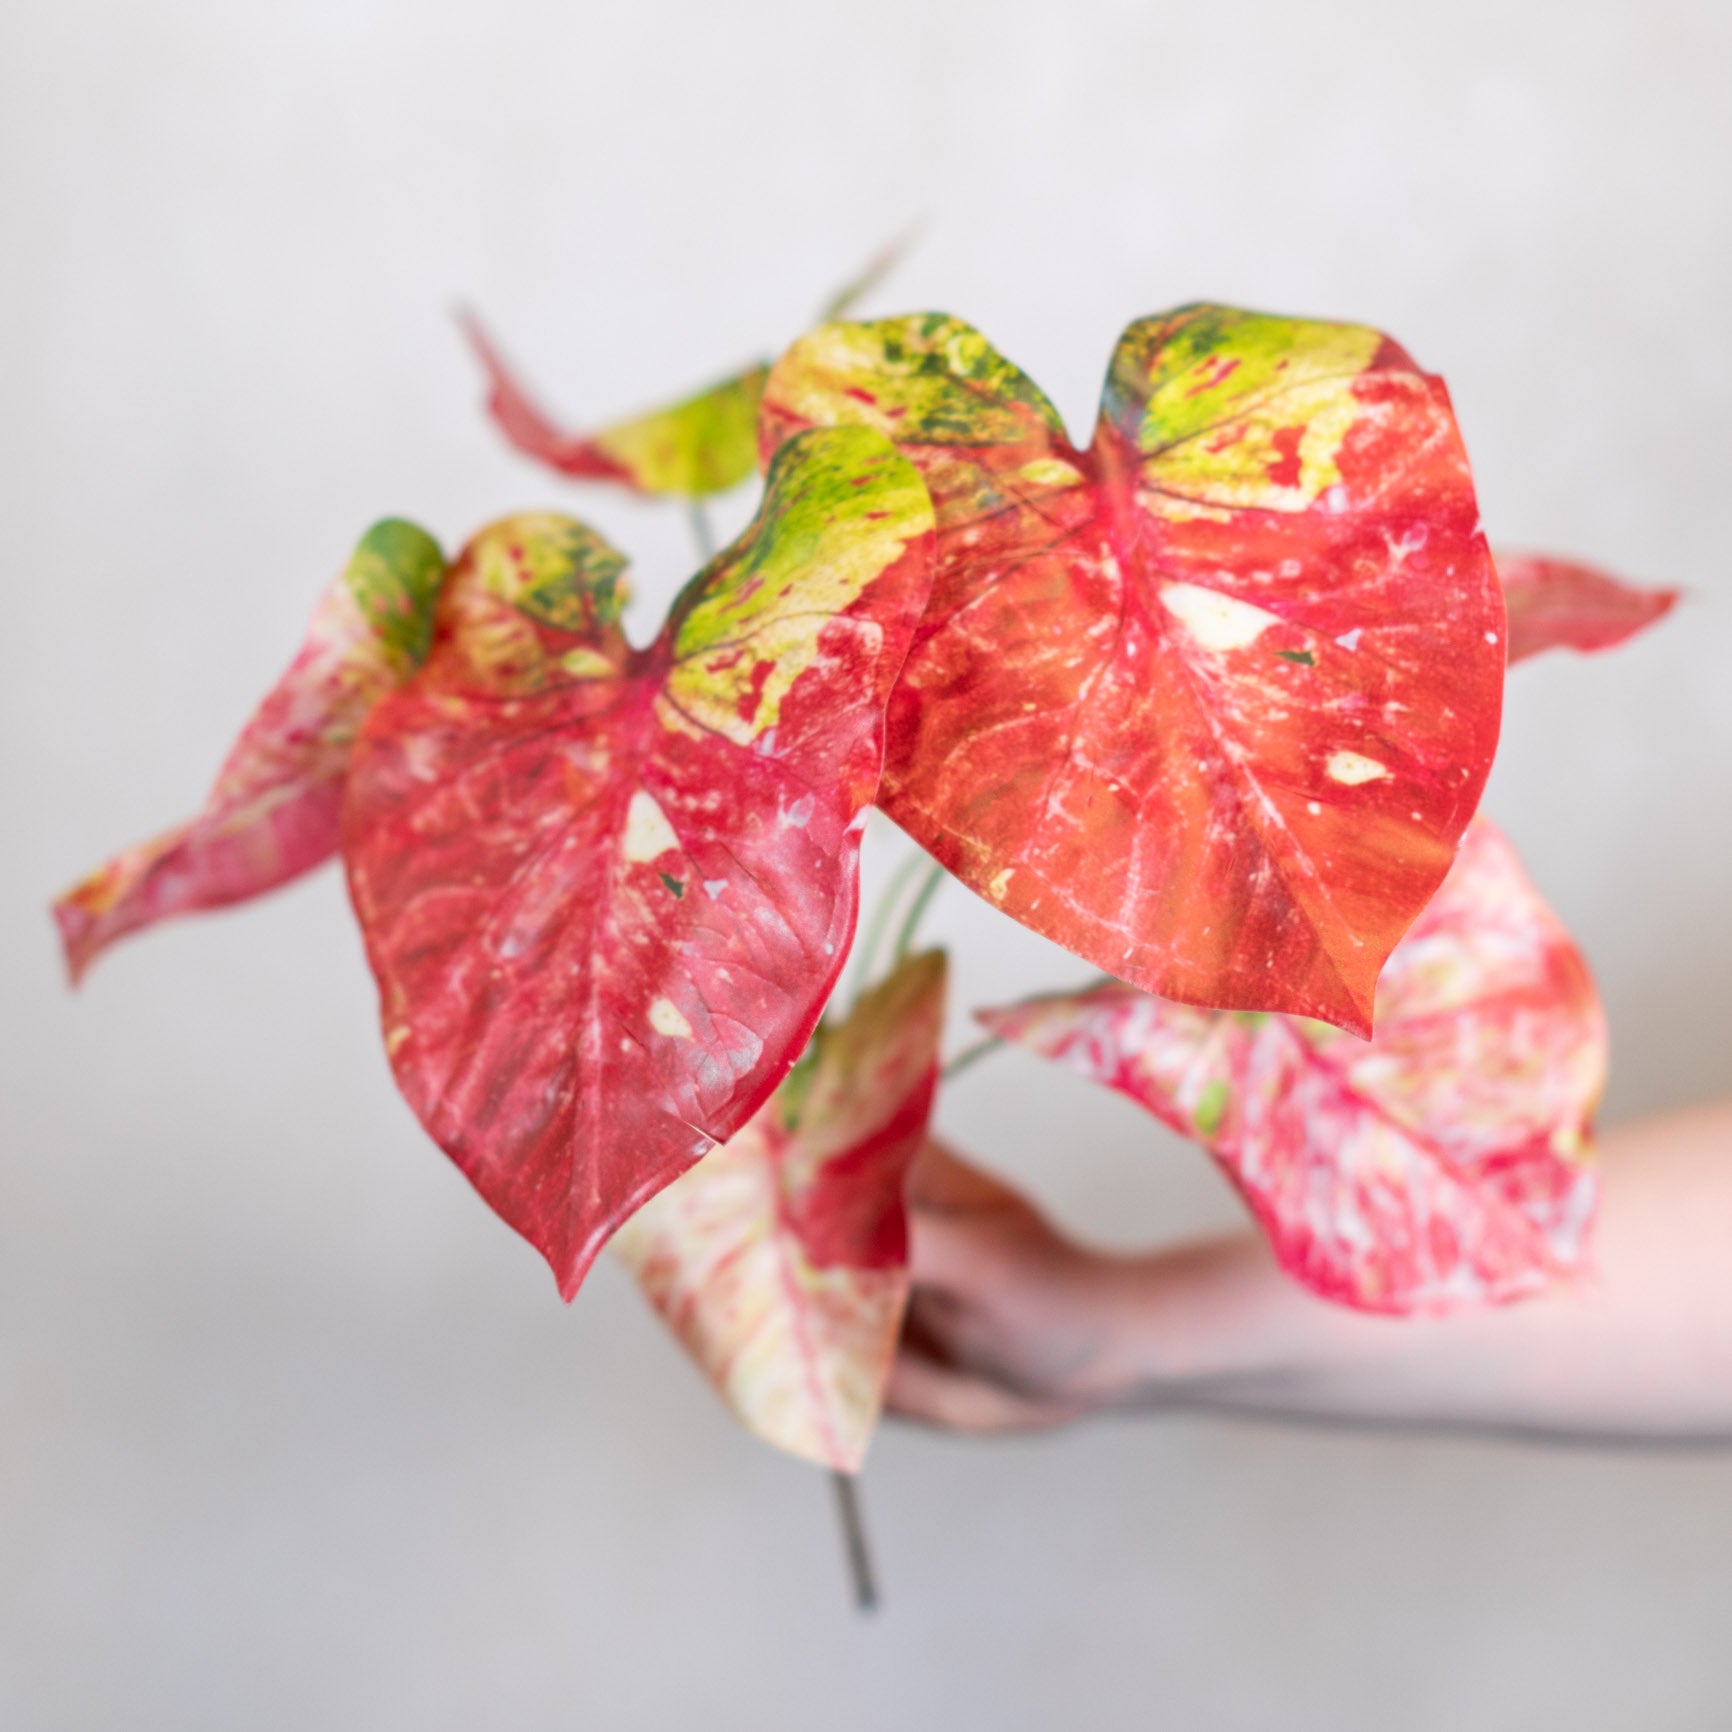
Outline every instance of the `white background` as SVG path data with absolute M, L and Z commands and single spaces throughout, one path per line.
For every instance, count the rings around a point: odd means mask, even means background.
M 680 514 L 560 485 L 500 449 L 448 313 L 473 300 L 560 409 L 598 419 L 675 394 L 790 338 L 837 279 L 913 216 L 927 236 L 873 311 L 937 305 L 970 318 L 1043 383 L 1081 434 L 1115 334 L 1130 317 L 1198 296 L 1378 323 L 1451 381 L 1494 541 L 1572 550 L 1693 596 L 1663 631 L 1597 663 L 1559 656 L 1517 672 L 1490 803 L 1591 955 L 1614 1022 L 1613 1118 L 1723 1091 L 1732 1069 L 1732 590 L 1725 543 L 1732 390 L 1732 12 L 1710 4 L 986 3 L 758 6 L 348 0 L 11 0 L 0 26 L 0 483 L 7 561 L 0 647 L 0 991 L 0 1723 L 9 1728 L 826 1728 L 1710 1728 L 1731 1724 L 1732 1463 L 1129 1420 L 998 1446 L 887 1431 L 865 1482 L 889 1604 L 871 1625 L 848 1613 L 824 1481 L 740 1435 L 610 1266 L 567 1311 L 538 1259 L 481 1207 L 396 1100 L 373 1029 L 372 990 L 334 872 L 238 914 L 163 930 L 107 959 L 77 1000 L 62 985 L 45 902 L 115 848 L 186 814 L 362 526 L 387 511 L 423 519 L 449 543 L 506 508 L 566 503 L 637 554 L 643 635 L 689 564 Z M 1142 1243 L 1237 1218 L 1205 1162 L 1126 1107 L 1017 1057 L 977 1069 L 943 1106 L 950 1130 L 1096 1238 Z M 1076 967 L 953 889 L 939 905 L 967 1002 L 1073 977 Z

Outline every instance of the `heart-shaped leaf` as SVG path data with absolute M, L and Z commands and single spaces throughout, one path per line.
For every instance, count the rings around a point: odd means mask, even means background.
M 846 428 L 791 442 L 776 458 L 755 523 L 687 585 L 654 645 L 634 652 L 619 629 L 622 559 L 580 524 L 554 516 L 511 518 L 477 535 L 447 579 L 427 667 L 372 715 L 356 754 L 344 829 L 351 888 L 381 992 L 385 1038 L 400 1087 L 428 1129 L 498 1212 L 546 1255 L 567 1298 L 616 1224 L 752 1115 L 799 1055 L 841 968 L 856 918 L 859 832 L 881 770 L 884 708 L 929 588 L 933 513 L 916 472 L 876 433 Z
M 744 1129 L 649 1201 L 620 1229 L 613 1242 L 651 1302 L 743 1423 L 773 1445 L 845 1472 L 857 1472 L 875 1427 L 909 1291 L 903 1178 L 923 1139 L 935 1088 L 945 986 L 944 955 L 935 951 L 908 959 L 838 1024 L 821 1024 L 806 1055 Z
M 1617 646 L 1668 614 L 1680 596 L 1677 589 L 1645 589 L 1632 586 L 1591 565 L 1553 557 L 1499 552 L 1496 563 L 1505 593 L 1508 616 L 1508 660 L 1513 663 L 1557 646 L 1589 653 Z
M 367 531 L 345 570 L 320 599 L 301 650 L 238 736 L 198 817 L 120 855 L 62 896 L 54 907 L 70 972 L 76 982 L 99 953 L 121 937 L 172 916 L 227 905 L 275 888 L 329 858 L 339 844 L 342 793 L 351 747 L 371 706 L 416 670 L 428 651 L 434 602 L 446 566 L 438 547 L 423 531 L 405 522 L 386 519 Z
M 1480 532 L 1468 466 L 1443 387 L 1376 331 L 1199 306 L 1132 324 L 1116 348 L 1093 446 L 1074 449 L 1048 399 L 973 328 L 939 314 L 823 328 L 797 342 L 772 371 L 762 410 L 765 451 L 804 425 L 863 424 L 885 430 L 924 474 L 938 511 L 939 557 L 930 604 L 895 697 L 881 807 L 962 880 L 1014 917 L 1124 980 L 1188 1003 L 1295 1011 L 1368 1032 L 1379 967 L 1445 875 L 1490 767 L 1502 705 L 1502 596 Z
M 1377 1036 L 1369 1044 L 1309 1019 L 1196 1010 L 1115 985 L 983 1014 L 986 1027 L 1125 1094 L 1211 1150 L 1252 1207 L 1285 1270 L 1323 1296 L 1367 1311 L 1434 1312 L 1528 1295 L 1581 1264 L 1597 1191 L 1585 1156 L 1607 1059 L 1603 1017 L 1585 963 L 1499 833 L 1483 818 L 1469 830 L 1453 873 L 1388 962 L 1379 985 Z
M 488 410 L 507 439 L 516 449 L 570 477 L 612 482 L 644 494 L 700 498 L 732 488 L 753 472 L 757 459 L 756 426 L 766 370 L 761 364 L 736 373 L 682 401 L 612 424 L 592 434 L 566 432 L 540 409 L 506 364 L 496 345 L 471 313 L 463 315 L 463 328 L 489 379 Z

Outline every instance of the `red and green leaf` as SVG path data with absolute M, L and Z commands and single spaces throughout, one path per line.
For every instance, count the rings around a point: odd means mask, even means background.
M 1367 1032 L 1379 967 L 1445 876 L 1490 767 L 1502 708 L 1503 598 L 1481 535 L 1468 467 L 1444 388 L 1379 332 L 1202 306 L 1133 323 L 1117 346 L 1093 445 L 1075 449 L 1045 395 L 969 326 L 941 314 L 825 327 L 800 340 L 772 370 L 763 407 L 764 450 L 805 425 L 864 424 L 887 432 L 923 473 L 937 508 L 939 557 L 929 606 L 892 704 L 882 808 L 964 882 L 1014 917 L 1119 977 L 1187 1003 L 1292 1010 Z
M 699 499 L 727 490 L 745 480 L 756 468 L 759 406 L 768 369 L 762 362 L 730 375 L 690 397 L 589 433 L 566 431 L 538 406 L 474 315 L 465 312 L 461 325 L 489 381 L 488 410 L 508 441 L 522 453 L 570 477 L 615 483 L 645 494 Z M 874 290 L 902 260 L 912 236 L 906 232 L 883 247 L 827 301 L 822 318 L 837 319 Z
M 1585 964 L 1563 927 L 1534 891 L 1505 839 L 1483 818 L 1470 828 L 1451 876 L 1390 959 L 1378 987 L 1378 1035 L 1368 1043 L 1311 1019 L 1197 1010 L 1114 985 L 982 1014 L 987 1028 L 1128 1096 L 1211 1151 L 1249 1203 L 1286 1271 L 1324 1297 L 1368 1311 L 1433 1312 L 1521 1297 L 1582 1266 L 1597 1190 L 1587 1153 L 1607 1056 L 1603 1015 Z
M 583 526 L 556 516 L 510 518 L 478 534 L 453 570 L 440 603 L 433 651 L 422 674 L 373 713 L 356 755 L 344 828 L 351 889 L 381 990 L 385 1040 L 401 1089 L 424 1123 L 496 1211 L 544 1252 L 568 1298 L 616 1225 L 756 1111 L 802 1051 L 842 965 L 856 919 L 859 833 L 881 773 L 885 706 L 929 589 L 933 514 L 916 472 L 877 434 L 844 428 L 792 442 L 775 459 L 755 523 L 689 583 L 653 646 L 633 651 L 619 627 L 623 560 Z
M 570 477 L 611 482 L 645 494 L 701 498 L 730 489 L 753 473 L 757 459 L 756 426 L 766 369 L 758 364 L 727 377 L 686 399 L 609 425 L 591 434 L 563 430 L 534 401 L 473 314 L 464 316 L 463 327 L 489 381 L 488 410 L 507 440 L 522 453 Z
M 857 1472 L 877 1421 L 909 1291 L 903 1180 L 923 1140 L 936 1084 L 945 987 L 944 955 L 933 952 L 910 958 L 838 1024 L 821 1024 L 806 1055 L 744 1129 L 639 1209 L 612 1242 L 650 1300 L 744 1425 L 774 1445 L 844 1472 Z
M 339 845 L 342 795 L 351 749 L 368 710 L 412 674 L 427 654 L 435 599 L 446 567 L 438 547 L 423 531 L 405 522 L 386 519 L 367 531 L 345 570 L 320 599 L 303 645 L 233 745 L 200 814 L 184 825 L 123 852 L 59 899 L 54 909 L 70 971 L 75 982 L 104 949 L 126 935 L 173 916 L 232 904 L 275 888 L 328 859 Z
M 1504 590 L 1508 616 L 1508 659 L 1512 663 L 1556 647 L 1590 653 L 1617 646 L 1665 616 L 1680 598 L 1678 589 L 1640 589 L 1588 564 L 1546 556 L 1498 553 L 1497 566 Z

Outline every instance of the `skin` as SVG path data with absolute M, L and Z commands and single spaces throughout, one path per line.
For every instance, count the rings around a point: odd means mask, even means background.
M 1603 1195 L 1594 1273 L 1539 1300 L 1437 1320 L 1387 1319 L 1327 1305 L 1282 1276 L 1259 1238 L 1245 1233 L 1130 1257 L 1092 1251 L 1062 1236 L 1026 1200 L 933 1142 L 924 1149 L 911 1182 L 913 1300 L 889 1390 L 889 1407 L 904 1418 L 982 1435 L 1052 1426 L 1106 1411 L 1208 1411 L 1304 1422 L 1637 1446 L 1732 1445 L 1732 1099 L 1620 1127 L 1601 1140 Z

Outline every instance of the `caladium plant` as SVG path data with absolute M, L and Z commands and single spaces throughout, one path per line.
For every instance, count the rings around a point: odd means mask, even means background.
M 484 527 L 449 564 L 426 533 L 393 521 L 374 528 L 320 608 L 306 647 L 238 740 L 203 813 L 167 838 L 120 856 L 56 906 L 74 975 L 113 939 L 163 917 L 256 895 L 342 849 L 398 1083 L 436 1142 L 550 1263 L 567 1298 L 611 1237 L 655 1305 L 745 1423 L 780 1446 L 852 1473 L 867 1449 L 908 1290 L 901 1183 L 932 1109 L 946 967 L 939 953 L 901 960 L 844 1015 L 827 1008 L 855 934 L 860 829 L 873 803 L 989 903 L 1105 970 L 1112 984 L 989 1014 L 992 1029 L 1131 1094 L 1224 1163 L 1290 1271 L 1336 1301 L 1393 1312 L 1516 1299 L 1579 1266 L 1591 1213 L 1590 1120 L 1604 1057 L 1603 1023 L 1582 961 L 1477 806 L 1496 743 L 1506 662 L 1552 645 L 1599 649 L 1658 617 L 1672 602 L 1575 565 L 1489 554 L 1446 390 L 1390 339 L 1370 329 L 1196 305 L 1131 323 L 1116 346 L 1093 439 L 1074 446 L 1044 393 L 973 328 L 944 314 L 820 326 L 781 357 L 667 412 L 576 438 L 536 413 L 475 327 L 506 435 L 567 474 L 695 499 L 765 467 L 754 523 L 693 577 L 646 648 L 624 635 L 625 557 L 575 518 L 528 513 Z M 935 877 L 904 924 L 903 954 Z

